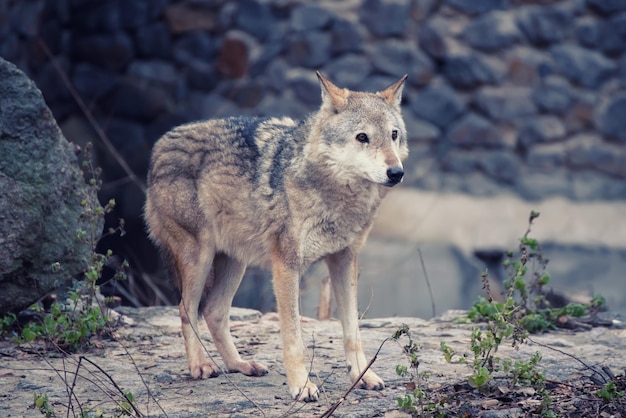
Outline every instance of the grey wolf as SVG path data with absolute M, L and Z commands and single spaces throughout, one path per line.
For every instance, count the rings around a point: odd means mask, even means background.
M 318 72 L 322 99 L 321 108 L 302 120 L 269 117 L 261 118 L 234 117 L 190 123 L 175 128 L 160 138 L 154 146 L 150 164 L 145 217 L 151 237 L 169 263 L 182 298 L 179 307 L 187 359 L 193 378 L 206 378 L 218 375 L 218 365 L 206 358 L 199 338 L 198 315 L 202 314 L 227 369 L 252 376 L 265 375 L 269 369 L 259 362 L 243 360 L 237 351 L 229 331 L 229 309 L 247 265 L 258 265 L 272 270 L 289 392 L 295 400 L 313 401 L 318 399 L 318 387 L 310 380 L 305 362 L 299 317 L 298 297 L 300 275 L 315 261 L 324 260 L 328 266 L 343 332 L 344 347 L 350 378 L 355 381 L 367 365 L 358 328 L 357 285 L 357 254 L 365 241 L 381 201 L 391 187 L 401 182 L 404 174 L 402 162 L 408 155 L 407 134 L 400 107 L 402 91 L 407 75 L 384 90 L 375 93 L 357 92 L 337 87 Z M 361 388 L 380 390 L 385 384 L 371 369 L 361 377 Z

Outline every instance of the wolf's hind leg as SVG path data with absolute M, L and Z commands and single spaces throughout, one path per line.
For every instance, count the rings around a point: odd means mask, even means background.
M 242 360 L 234 344 L 230 333 L 229 322 L 229 314 L 233 298 L 242 280 L 246 265 L 237 260 L 222 253 L 215 255 L 213 267 L 214 279 L 211 286 L 207 290 L 207 295 L 203 312 L 204 317 L 213 338 L 214 343 L 229 371 L 238 372 L 250 376 L 258 376 L 265 375 L 268 371 L 267 367 L 260 363 L 251 360 L 247 361 Z
M 192 377 L 198 379 L 213 377 L 219 375 L 219 368 L 213 361 L 207 360 L 204 348 L 200 338 L 200 332 L 198 326 L 198 313 L 200 302 L 203 296 L 203 291 L 211 270 L 211 266 L 214 254 L 212 248 L 197 248 L 195 240 L 189 240 L 181 246 L 182 251 L 174 256 L 181 281 L 181 300 L 179 307 L 186 353 L 190 371 Z
M 339 315 L 343 330 L 344 346 L 350 376 L 353 383 L 365 368 L 367 364 L 362 345 L 358 322 L 357 288 L 358 274 L 356 255 L 347 249 L 329 256 L 326 259 L 337 304 Z M 369 368 L 361 378 L 360 385 L 363 389 L 380 390 L 384 388 L 384 381 Z

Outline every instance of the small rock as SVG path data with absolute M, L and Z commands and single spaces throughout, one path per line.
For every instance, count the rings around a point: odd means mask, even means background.
M 167 372 L 163 372 L 155 376 L 154 379 L 156 382 L 161 383 L 170 384 L 174 382 L 174 379 L 171 374 Z
M 527 164 L 534 170 L 540 170 L 545 173 L 553 171 L 557 168 L 563 166 L 565 161 L 566 149 L 565 143 L 544 144 L 540 144 L 532 147 L 528 152 L 526 158 Z
M 626 3 L 622 0 L 587 0 L 587 4 L 592 8 L 604 15 L 610 16 L 617 12 L 626 10 Z
M 173 3 L 166 8 L 164 13 L 166 21 L 171 33 L 176 34 L 181 34 L 196 31 L 211 31 L 216 29 L 218 21 L 216 13 L 206 8 L 196 7 L 192 4 L 184 2 Z
M 600 131 L 609 138 L 620 142 L 626 144 L 626 93 L 618 93 L 599 109 L 596 119 L 596 123 Z
M 77 92 L 84 98 L 98 98 L 110 91 L 113 86 L 120 80 L 119 74 L 112 71 L 105 70 L 89 63 L 76 63 L 71 79 L 72 83 Z
M 407 17 L 410 16 L 411 1 L 407 0 L 365 0 L 360 8 L 361 23 L 374 35 L 379 37 L 396 36 L 403 35 L 405 31 L 408 21 Z
M 482 411 L 480 416 L 483 418 L 504 418 L 522 416 L 524 415 L 524 410 L 521 408 L 507 408 L 509 409 L 489 410 Z
M 212 91 L 216 86 L 219 80 L 216 70 L 216 66 L 212 63 L 196 59 L 190 59 L 185 66 L 183 73 L 184 73 L 188 88 L 206 92 Z
M 561 167 L 548 167 L 532 166 L 521 175 L 518 178 L 514 189 L 523 197 L 531 201 L 539 201 L 543 199 L 547 196 L 572 196 L 572 183 L 565 172 Z
M 151 120 L 165 110 L 170 99 L 164 90 L 151 86 L 143 85 L 129 78 L 121 81 L 114 86 L 106 97 L 100 103 L 103 111 L 119 116 L 146 122 Z
M 214 64 L 215 57 L 218 51 L 218 45 L 215 39 L 211 37 L 207 32 L 195 31 L 190 33 L 180 36 L 174 45 L 172 53 L 174 58 L 179 64 L 186 65 L 196 60 L 203 61 L 209 63 Z
M 36 37 L 39 33 L 40 23 L 45 4 L 43 1 L 25 1 L 21 2 L 17 2 L 12 9 L 10 14 L 12 26 L 19 34 L 28 37 Z
M 504 59 L 507 61 L 508 73 L 508 80 L 519 85 L 536 86 L 543 77 L 554 72 L 554 65 L 550 57 L 543 51 L 538 49 L 525 46 L 519 46 L 510 54 Z
M 216 68 L 219 74 L 228 78 L 235 79 L 242 78 L 247 74 L 249 69 L 252 51 L 257 47 L 257 43 L 254 38 L 244 32 L 238 31 L 229 31 L 223 38 L 216 64 Z
M 551 77 L 544 79 L 543 84 L 534 89 L 532 97 L 535 103 L 540 109 L 549 112 L 561 113 L 566 112 L 572 102 L 571 87 L 567 81 L 559 77 Z
M 435 125 L 440 128 L 445 128 L 459 116 L 466 107 L 454 90 L 445 85 L 439 86 L 432 85 L 423 89 L 411 103 L 411 107 L 414 113 L 419 117 Z
M 322 72 L 337 85 L 351 89 L 356 89 L 365 80 L 372 70 L 372 66 L 369 60 L 361 55 L 353 54 L 346 54 L 335 60 L 332 60 L 329 64 L 325 66 Z
M 573 96 L 573 100 L 567 112 L 563 115 L 567 132 L 578 132 L 592 129 L 596 129 L 595 124 L 595 118 L 597 111 L 599 100 L 598 94 L 590 90 L 585 91 L 576 91 Z
M 446 172 L 464 175 L 469 175 L 476 172 L 477 164 L 475 155 L 470 155 L 465 150 L 453 149 L 446 153 L 441 159 L 441 166 L 443 171 Z
M 257 310 L 252 309 L 235 307 L 230 307 L 230 315 L 229 317 L 231 321 L 253 321 L 261 318 L 261 312 Z
M 95 5 L 91 3 L 78 4 L 71 8 L 71 22 L 84 31 L 89 34 L 101 32 L 110 32 L 120 30 L 120 19 L 119 6 L 118 2 L 109 1 L 107 2 L 100 2 Z
M 552 44 L 563 40 L 569 33 L 572 23 L 573 18 L 571 14 L 564 10 L 553 7 L 545 6 L 536 6 L 534 7 L 528 7 L 521 10 L 517 18 L 518 25 L 526 37 L 532 44 L 540 46 Z
M 473 0 L 445 0 L 445 3 L 463 12 L 471 15 L 475 15 L 485 13 L 494 10 L 498 9 L 503 10 L 509 8 L 509 0 L 483 0 L 479 1 Z
M 134 49 L 132 41 L 126 34 L 120 32 L 110 35 L 97 35 L 81 37 L 75 41 L 74 49 L 77 59 L 89 62 L 111 71 L 121 71 L 130 62 L 134 55 Z
M 175 68 L 170 62 L 157 60 L 146 61 L 140 60 L 135 60 L 130 65 L 127 73 L 153 82 L 157 82 L 169 86 L 173 86 L 177 84 L 180 78 L 180 75 Z
M 591 49 L 596 49 L 601 51 L 608 55 L 619 55 L 626 47 L 626 40 L 620 30 L 626 23 L 626 22 L 618 20 L 604 21 L 591 21 L 587 20 L 578 25 L 576 32 L 577 38 L 582 45 Z
M 471 112 L 466 114 L 449 128 L 446 136 L 450 142 L 456 145 L 472 147 L 476 146 L 483 147 L 500 147 L 502 143 L 501 135 L 498 129 L 487 119 L 475 113 Z
M 381 73 L 396 77 L 400 77 L 405 74 L 409 74 L 409 82 L 419 86 L 427 84 L 433 76 L 434 69 L 431 60 L 411 43 L 406 42 L 394 39 L 390 39 L 385 41 L 380 42 L 375 45 L 371 55 L 371 60 L 375 70 Z
M 253 35 L 261 40 L 265 40 L 271 36 L 277 26 L 277 21 L 270 8 L 268 3 L 257 0 L 239 0 L 239 10 L 236 19 L 236 23 L 238 28 Z
M 135 30 L 148 24 L 152 20 L 160 16 L 164 11 L 169 1 L 167 0 L 153 0 L 151 1 L 124 1 L 114 2 L 118 4 L 121 28 L 126 29 Z
M 155 23 L 138 28 L 135 34 L 135 45 L 138 55 L 144 57 L 148 56 L 158 58 L 169 58 L 172 44 L 170 33 L 166 25 L 162 23 Z
M 563 124 L 560 119 L 554 116 L 538 116 L 530 119 L 524 123 L 520 129 L 518 140 L 518 147 L 525 150 L 537 143 L 543 143 L 556 141 L 562 138 L 566 132 Z
M 410 141 L 426 142 L 432 142 L 440 139 L 441 135 L 441 130 L 436 126 L 426 121 L 416 118 L 406 118 L 405 121 L 408 133 L 408 137 Z
M 257 45 L 257 48 L 260 50 L 258 54 L 253 51 L 251 59 L 252 59 L 252 65 L 249 73 L 251 77 L 257 77 L 264 73 L 266 69 L 270 64 L 278 59 L 278 56 L 282 54 L 286 46 L 282 40 L 278 40 L 262 45 Z
M 277 58 L 269 63 L 266 69 L 265 74 L 267 81 L 269 89 L 270 88 L 277 92 L 282 92 L 286 88 L 287 82 L 287 74 L 290 68 L 290 67 L 283 59 Z
M 461 53 L 450 55 L 446 58 L 443 71 L 445 76 L 451 84 L 458 88 L 465 89 L 473 88 L 483 84 L 492 84 L 496 82 L 498 78 L 495 70 L 483 59 L 473 52 Z
M 489 153 L 484 153 L 477 161 L 478 168 L 484 171 L 488 175 L 498 181 L 508 184 L 514 184 L 518 176 L 520 169 L 520 162 L 517 157 L 511 154 L 498 152 L 491 152 Z
M 473 97 L 473 102 L 477 108 L 493 119 L 505 121 L 510 121 L 514 119 L 529 116 L 535 114 L 537 109 L 532 99 L 532 90 L 527 87 L 506 86 L 500 87 L 494 87 L 488 86 L 480 89 Z
M 520 34 L 511 13 L 495 11 L 478 18 L 473 21 L 467 26 L 463 32 L 463 38 L 468 44 L 477 49 L 485 51 L 495 51 L 512 45 L 520 39 Z
M 294 69 L 289 71 L 287 76 L 289 88 L 293 91 L 298 99 L 303 102 L 310 105 L 319 105 L 320 101 L 320 87 L 319 82 L 316 76 L 312 71 L 298 69 Z
M 556 64 L 557 69 L 572 82 L 588 88 L 597 88 L 615 72 L 615 64 L 600 53 L 575 45 L 565 44 L 552 47 L 550 52 Z
M 581 134 L 571 140 L 575 145 L 570 148 L 566 155 L 566 161 L 569 166 L 575 169 L 592 169 L 622 179 L 626 178 L 626 154 L 622 147 L 604 142 L 599 136 L 591 134 Z
M 444 30 L 441 26 L 434 23 L 434 20 L 430 20 L 420 26 L 418 34 L 419 45 L 425 52 L 434 58 L 439 59 L 443 58 L 448 55 L 450 49 L 448 40 Z
M 288 40 L 288 60 L 292 65 L 306 67 L 316 69 L 330 61 L 331 35 L 326 31 L 308 31 L 306 32 L 297 32 L 290 36 Z
M 329 23 L 331 21 L 332 15 L 329 10 L 316 5 L 303 5 L 298 7 L 297 7 L 292 10 L 289 22 L 291 29 L 298 31 L 305 31 L 325 28 Z
M 242 83 L 238 83 L 227 90 L 226 95 L 238 106 L 242 108 L 254 108 L 260 103 L 266 90 L 264 85 L 258 81 L 245 81 Z
M 363 49 L 363 44 L 365 37 L 365 29 L 357 23 L 349 20 L 339 19 L 335 19 L 330 29 L 331 35 L 331 51 L 333 54 L 337 54 L 349 52 L 361 52 Z

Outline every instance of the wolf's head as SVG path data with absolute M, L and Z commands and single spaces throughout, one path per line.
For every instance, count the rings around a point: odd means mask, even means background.
M 386 89 L 375 93 L 357 92 L 337 87 L 318 72 L 322 93 L 322 104 L 319 112 L 315 149 L 326 159 L 325 163 L 332 168 L 336 175 L 345 176 L 347 181 L 358 177 L 375 183 L 391 187 L 402 181 L 404 174 L 402 162 L 408 155 L 407 134 L 400 107 L 402 91 L 406 75 Z

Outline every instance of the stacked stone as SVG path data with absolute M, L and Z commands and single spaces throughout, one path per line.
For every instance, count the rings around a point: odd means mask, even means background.
M 37 82 L 69 140 L 80 141 L 90 135 L 81 122 L 83 116 L 40 45 L 42 40 L 121 154 L 140 176 L 145 174 L 151 146 L 160 135 L 173 126 L 191 120 L 237 114 L 303 116 L 320 105 L 319 88 L 314 72 L 319 69 L 337 84 L 353 89 L 380 90 L 407 72 L 410 76 L 405 93 L 405 113 L 412 146 L 407 184 L 429 189 L 462 191 L 485 195 L 511 190 L 531 199 L 562 195 L 578 199 L 622 199 L 626 197 L 626 2 L 618 0 L 556 0 L 539 2 L 520 0 L 356 0 L 348 2 L 283 0 L 115 0 L 96 2 L 72 0 L 30 0 L 0 4 L 0 55 L 22 67 Z M 142 203 L 140 193 L 116 191 L 125 218 L 139 217 Z M 123 179 L 127 174 L 104 152 L 100 162 L 107 180 Z

